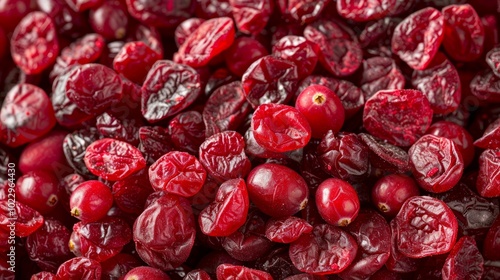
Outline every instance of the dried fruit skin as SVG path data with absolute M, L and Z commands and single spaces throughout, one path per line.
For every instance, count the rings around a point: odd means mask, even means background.
M 454 59 L 460 61 L 473 61 L 479 58 L 482 53 L 485 40 L 485 32 L 481 20 L 472 6 L 468 4 L 462 5 L 450 5 L 445 7 L 442 11 L 444 19 L 444 36 L 447 40 L 443 40 L 443 46 L 447 53 Z
M 141 110 L 144 117 L 151 123 L 159 121 L 174 115 L 178 113 L 193 103 L 199 95 L 201 91 L 200 77 L 198 73 L 191 67 L 166 60 L 159 60 L 151 68 L 142 86 L 141 105 Z
M 210 176 L 220 183 L 230 179 L 243 178 L 247 175 L 250 170 L 251 166 L 250 160 L 246 157 L 244 149 L 245 145 L 243 137 L 239 133 L 232 131 L 226 131 L 214 135 L 206 139 L 201 145 L 199 149 L 199 159 L 201 163 L 205 168 Z
M 296 108 L 286 105 L 276 104 L 272 103 L 270 104 L 263 104 L 257 107 L 252 117 L 251 125 L 254 137 L 258 144 L 270 151 L 277 152 L 286 152 L 298 149 L 304 147 L 309 141 L 311 137 L 311 128 L 307 120 Z
M 146 0 L 126 0 L 127 8 L 131 16 L 148 25 L 167 28 L 176 26 L 184 20 L 190 17 L 190 12 L 192 12 L 193 2 L 195 1 L 187 0 L 188 1 L 182 0 L 171 1 L 167 0 L 153 1 L 153 2 Z
M 149 70 L 156 61 L 162 58 L 159 54 L 143 42 L 139 41 L 134 42 L 130 42 L 124 45 L 113 61 L 113 68 L 128 79 L 137 84 L 142 84 Z
M 265 234 L 268 239 L 274 242 L 283 243 L 291 243 L 297 240 L 303 234 L 310 233 L 313 228 L 309 223 L 302 219 L 292 216 L 284 219 L 270 219 L 266 225 L 266 230 Z
M 202 187 L 205 182 L 206 176 L 206 171 L 198 160 L 193 156 L 184 152 L 172 151 L 159 158 L 149 169 L 149 179 L 153 188 L 157 191 L 164 191 L 186 197 L 194 196 Z
M 483 265 L 484 259 L 476 245 L 476 242 L 473 237 L 464 236 L 457 242 L 449 254 L 442 269 L 442 276 L 443 280 L 458 279 L 456 280 L 464 279 L 479 280 L 483 274 Z
M 79 109 L 88 114 L 95 115 L 101 113 L 115 102 L 121 100 L 123 92 L 123 85 L 119 76 L 111 69 L 100 64 L 90 63 L 88 64 L 75 66 L 68 74 L 68 79 L 65 85 L 66 95 L 71 102 L 74 102 Z
M 459 75 L 454 65 L 447 59 L 439 53 L 434 59 L 433 63 L 425 70 L 417 70 L 413 72 L 412 79 L 412 83 L 414 87 L 422 92 L 428 99 L 435 114 L 447 114 L 453 112 L 459 107 L 461 99 L 461 85 Z
M 32 141 L 41 136 L 49 132 L 54 126 L 56 122 L 54 111 L 46 94 L 42 89 L 33 85 L 21 83 L 15 86 L 7 93 L 0 111 L 0 141 L 10 147 L 16 147 Z
M 247 186 L 251 202 L 253 202 L 262 212 L 275 218 L 281 218 L 290 216 L 296 213 L 300 210 L 304 208 L 307 203 L 309 191 L 306 183 L 301 176 L 290 168 L 278 164 L 270 163 L 266 163 L 253 168 L 247 178 Z
M 259 59 L 252 64 L 250 66 L 244 74 L 242 78 L 242 85 L 248 102 L 255 108 L 262 104 L 275 103 L 285 104 L 290 100 L 296 89 L 299 77 L 298 78 L 297 66 L 291 62 L 269 55 Z
M 219 188 L 214 201 L 206 208 L 202 210 L 198 218 L 201 231 L 205 234 L 211 236 L 227 236 L 233 233 L 244 224 L 248 213 L 249 205 L 248 190 L 247 192 L 245 181 L 242 179 L 232 179 L 223 183 Z
M 186 40 L 180 47 L 178 52 L 174 55 L 174 60 L 179 63 L 183 63 L 192 67 L 200 67 L 205 66 L 216 56 L 231 46 L 234 40 L 235 34 L 233 19 L 226 17 L 221 17 L 208 20 L 202 23 Z
M 17 26 L 10 41 L 12 58 L 17 65 L 27 74 L 38 74 L 53 64 L 57 57 L 59 50 L 59 46 L 57 37 L 56 28 L 51 18 L 44 13 L 36 11 L 26 15 Z
M 366 103 L 363 114 L 363 125 L 372 135 L 387 141 L 393 145 L 405 147 L 410 146 L 428 130 L 432 120 L 433 112 L 429 102 L 425 96 L 419 90 L 408 90 L 390 90 L 380 91 L 369 99 Z
M 101 279 L 102 269 L 100 263 L 94 260 L 89 259 L 84 257 L 75 257 L 67 261 L 62 264 L 57 271 L 56 277 L 59 279 L 80 279 L 97 280 Z
M 479 100 L 484 101 L 498 103 L 500 102 L 500 78 L 494 74 L 494 72 L 488 69 L 489 70 L 482 71 L 477 74 L 470 83 L 470 89 L 473 95 L 479 99 Z
M 191 251 L 196 234 L 195 229 L 195 222 L 189 201 L 184 198 L 171 194 L 165 194 L 147 207 L 135 221 L 133 228 L 133 237 L 137 251 L 142 260 L 152 267 L 164 270 L 171 270 L 176 268 L 185 262 Z
M 382 18 L 390 12 L 396 2 L 395 0 L 363 0 L 359 1 L 343 0 L 338 0 L 337 3 L 337 10 L 342 17 L 356 21 L 360 22 L 374 20 Z
M 476 184 L 476 188 L 480 195 L 484 197 L 496 197 L 500 196 L 500 150 L 496 149 L 487 149 L 481 153 L 479 160 L 479 171 L 477 180 Z
M 497 119 L 486 128 L 482 137 L 478 139 L 474 142 L 474 146 L 485 149 L 496 149 L 500 148 L 500 119 Z
M 109 138 L 103 138 L 105 139 L 98 140 L 89 145 L 86 150 L 84 159 L 86 167 L 95 175 L 101 177 L 107 180 L 116 181 L 126 178 L 146 166 L 146 162 L 140 151 L 133 146 L 125 142 Z
M 325 275 L 339 273 L 348 267 L 354 259 L 358 250 L 358 246 L 354 238 L 346 232 L 335 226 L 324 224 L 314 226 L 312 233 L 302 235 L 299 239 L 290 245 L 289 253 L 292 261 L 296 268 L 303 272 L 318 275 Z
M 283 37 L 275 44 L 273 44 L 273 49 L 272 54 L 280 58 L 294 62 L 297 66 L 298 76 L 302 78 L 306 77 L 312 74 L 317 64 L 318 58 L 319 47 L 314 43 L 301 36 L 288 35 Z
M 386 57 L 373 57 L 363 61 L 363 73 L 360 81 L 361 87 L 365 94 L 365 99 L 368 99 L 379 91 L 384 90 L 403 89 L 405 85 L 405 79 L 396 63 L 392 58 Z
M 249 1 L 245 0 L 228 0 L 231 6 L 232 14 L 239 31 L 248 34 L 257 34 L 261 32 L 264 28 L 268 22 L 273 11 L 274 5 L 274 1 L 268 0 Z
M 254 269 L 247 268 L 247 267 L 228 264 L 222 264 L 218 266 L 216 271 L 217 275 L 217 279 L 241 279 L 268 280 L 272 280 L 273 278 L 271 275 L 265 272 Z
M 457 219 L 449 207 L 443 202 L 437 199 L 426 196 L 415 196 L 408 199 L 403 205 L 395 219 L 396 225 L 396 242 L 398 251 L 411 258 L 420 258 L 447 253 L 451 250 L 456 241 L 458 228 Z
M 452 188 L 457 184 L 461 177 L 464 169 L 464 165 L 461 153 L 458 148 L 452 140 L 442 137 L 431 135 L 424 135 L 411 146 L 409 150 L 410 162 L 410 166 L 414 177 L 420 186 L 427 191 L 436 193 L 440 192 L 444 192 Z
M 418 11 L 405 18 L 396 28 L 393 35 L 391 45 L 393 53 L 396 54 L 412 68 L 416 70 L 423 70 L 427 68 L 437 52 L 444 36 L 444 22 L 443 15 L 436 9 L 429 7 Z

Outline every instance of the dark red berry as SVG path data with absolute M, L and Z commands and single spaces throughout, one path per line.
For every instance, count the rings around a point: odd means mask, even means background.
M 89 21 L 90 25 L 95 32 L 101 35 L 108 40 L 119 40 L 125 37 L 128 28 L 129 20 L 126 6 L 124 2 L 119 0 L 109 0 L 101 2 L 102 4 L 91 9 L 89 13 Z
M 360 81 L 361 88 L 365 94 L 365 99 L 368 99 L 381 90 L 393 90 L 404 89 L 405 85 L 405 78 L 394 60 L 388 57 L 373 57 L 363 61 L 363 66 L 362 64 L 363 72 Z
M 137 84 L 142 85 L 150 69 L 156 61 L 162 58 L 158 53 L 143 42 L 139 41 L 131 42 L 124 45 L 120 51 L 115 57 L 113 61 L 113 68 L 128 79 Z
M 379 1 L 365 0 L 354 2 L 347 0 L 339 0 L 336 5 L 338 13 L 345 18 L 360 22 L 374 20 L 382 18 L 389 14 L 394 7 L 396 0 L 383 0 Z
M 61 198 L 58 179 L 51 173 L 40 170 L 27 173 L 22 176 L 17 180 L 16 187 L 16 198 L 21 202 L 41 213 L 43 216 L 54 210 Z
M 317 63 L 318 59 L 319 48 L 317 44 L 312 42 L 301 36 L 288 35 L 283 37 L 275 44 L 273 44 L 273 55 L 274 55 L 280 58 L 294 62 L 297 66 L 297 70 L 299 78 L 304 78 L 310 75 L 314 70 Z
M 477 180 L 476 184 L 476 188 L 480 195 L 484 197 L 496 197 L 500 196 L 500 183 L 499 185 L 500 177 L 500 150 L 496 149 L 487 149 L 480 154 L 479 161 L 479 171 Z
M 308 201 L 308 197 L 309 191 L 306 183 L 300 175 L 291 169 L 282 165 L 271 163 L 267 163 L 255 167 L 250 173 L 247 178 L 247 186 L 251 202 L 253 202 L 260 210 L 266 214 L 276 218 L 281 218 L 291 216 L 304 208 Z
M 231 7 L 232 14 L 236 25 L 239 31 L 248 34 L 258 34 L 264 29 L 270 18 L 273 12 L 274 5 L 274 1 L 270 0 L 247 1 L 243 0 L 229 0 Z
M 177 47 L 180 47 L 184 43 L 191 33 L 192 33 L 206 20 L 199 18 L 189 18 L 184 21 L 177 26 L 175 30 L 175 40 Z
M 442 269 L 442 280 L 461 279 L 475 279 L 477 280 L 482 279 L 483 271 L 483 265 L 484 259 L 476 245 L 476 242 L 473 237 L 465 236 L 458 240 L 446 259 L 446 260 Z
M 168 28 L 176 26 L 184 20 L 190 17 L 194 1 L 188 0 L 177 0 L 173 1 L 167 0 L 163 0 L 152 2 L 145 0 L 126 0 L 127 8 L 130 15 L 136 19 L 150 26 Z
M 334 178 L 326 180 L 319 185 L 315 195 L 315 202 L 319 213 L 323 219 L 331 225 L 340 226 L 348 226 L 357 216 L 360 209 L 360 204 L 358 196 L 355 189 L 348 182 Z
M 224 52 L 225 60 L 227 67 L 231 72 L 239 77 L 243 76 L 248 68 L 257 60 L 270 54 L 265 47 L 258 41 L 250 37 L 240 37 L 235 39 L 232 45 Z
M 372 196 L 371 196 L 373 204 L 387 217 L 394 217 L 399 211 L 406 200 L 413 196 L 418 196 L 420 193 L 417 184 L 411 177 L 400 174 L 390 174 L 379 179 L 372 188 Z
M 431 134 L 437 136 L 444 137 L 452 140 L 460 151 L 463 159 L 464 165 L 466 167 L 471 163 L 474 157 L 475 150 L 474 149 L 474 145 L 482 141 L 478 139 L 472 146 L 474 140 L 468 131 L 463 127 L 459 125 L 449 121 L 439 121 L 432 124 L 428 129 L 427 134 Z M 490 137 L 480 138 L 485 140 Z
M 300 218 L 289 216 L 291 217 L 280 219 L 271 219 L 267 222 L 266 227 L 266 237 L 270 240 L 274 242 L 281 243 L 291 243 L 297 240 L 302 234 L 306 234 L 311 232 L 313 228 L 308 222 Z
M 97 280 L 101 279 L 101 275 L 102 271 L 100 263 L 94 260 L 89 259 L 84 257 L 75 257 L 63 263 L 59 268 L 56 275 L 58 279 L 78 279 Z
M 161 270 L 160 269 L 144 266 L 140 266 L 132 269 L 124 276 L 123 280 L 170 280 L 170 277 Z
M 108 186 L 98 181 L 90 180 L 82 183 L 72 192 L 70 200 L 71 215 L 84 222 L 94 222 L 104 217 L 113 204 L 113 196 Z

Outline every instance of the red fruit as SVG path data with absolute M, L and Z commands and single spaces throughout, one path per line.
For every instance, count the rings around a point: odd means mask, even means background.
M 285 105 L 270 103 L 272 104 L 262 104 L 256 109 L 252 117 L 251 125 L 253 134 L 257 143 L 266 149 L 273 152 L 286 152 L 302 148 L 308 143 L 311 137 L 311 128 L 306 118 L 302 115 L 300 111 L 293 107 Z
M 16 147 L 36 139 L 50 131 L 54 126 L 56 122 L 53 109 L 46 93 L 40 88 L 33 85 L 21 83 L 16 85 L 7 93 L 0 112 L 0 141 L 11 147 Z
M 476 245 L 476 241 L 473 237 L 465 236 L 458 241 L 450 252 L 446 260 L 442 269 L 442 276 L 443 280 L 460 279 L 466 279 L 477 280 L 482 279 L 484 269 L 483 268 L 484 259 Z
M 414 177 L 420 187 L 427 191 L 437 193 L 444 192 L 452 188 L 457 184 L 461 177 L 464 169 L 464 165 L 461 153 L 453 141 L 447 138 L 431 135 L 424 135 L 411 146 L 408 152 L 410 159 L 410 166 Z
M 394 31 L 391 45 L 393 53 L 396 54 L 412 68 L 416 70 L 425 70 L 436 54 L 444 37 L 444 20 L 441 12 L 431 7 L 428 7 L 413 13 L 407 17 L 400 23 L 399 23 Z
M 217 279 L 243 279 L 266 280 L 271 280 L 274 278 L 270 274 L 260 270 L 252 269 L 242 266 L 227 264 L 222 264 L 218 266 L 216 271 L 217 275 Z
M 58 179 L 51 173 L 41 170 L 30 172 L 25 174 L 18 179 L 16 185 L 16 198 L 21 202 L 34 209 L 44 215 L 52 211 L 57 205 L 61 197 Z
M 200 76 L 194 69 L 186 65 L 180 64 L 166 60 L 158 60 L 149 71 L 142 87 L 141 102 L 141 107 L 142 115 L 151 123 L 159 121 L 174 115 L 183 110 L 194 102 L 198 97 L 201 91 Z
M 272 14 L 274 6 L 274 1 L 270 0 L 247 1 L 243 0 L 229 0 L 231 7 L 232 14 L 239 31 L 243 33 L 250 34 L 258 34 L 264 29 L 268 22 Z
M 59 51 L 59 47 L 56 30 L 55 26 L 51 18 L 44 13 L 36 11 L 26 15 L 17 26 L 11 38 L 10 45 L 11 54 L 14 61 L 26 74 L 39 74 L 52 65 L 55 61 Z
M 431 134 L 437 136 L 444 137 L 452 140 L 460 151 L 464 162 L 464 166 L 467 167 L 472 161 L 474 157 L 475 150 L 473 145 L 478 145 L 478 143 L 491 138 L 487 137 L 483 137 L 479 139 L 475 142 L 469 132 L 463 127 L 455 123 L 448 121 L 439 121 L 432 124 L 429 128 L 426 134 Z M 485 136 L 488 135 L 485 131 Z
M 291 61 L 297 65 L 298 76 L 301 78 L 305 78 L 312 74 L 316 66 L 318 59 L 319 48 L 317 44 L 312 42 L 301 36 L 288 35 L 281 38 L 277 43 L 273 45 L 273 55 L 283 59 Z
M 63 263 L 59 268 L 56 275 L 58 279 L 76 279 L 97 280 L 101 279 L 102 270 L 99 262 L 83 257 L 75 257 Z
M 306 234 L 311 232 L 313 228 L 308 222 L 300 218 L 293 216 L 289 216 L 291 217 L 280 219 L 271 219 L 267 222 L 266 226 L 266 230 L 265 234 L 268 239 L 274 242 L 281 243 L 291 243 L 297 240 L 302 234 Z
M 387 217 L 394 217 L 399 211 L 406 200 L 411 197 L 419 195 L 419 190 L 417 185 L 413 179 L 405 175 L 395 174 L 390 174 L 379 179 L 372 188 L 371 196 L 373 204 Z
M 126 34 L 129 23 L 129 20 L 127 10 L 123 1 L 115 0 L 107 0 L 102 2 L 102 4 L 90 10 L 89 15 L 89 21 L 90 25 L 95 32 L 101 35 L 108 40 L 119 40 L 124 38 Z
M 484 197 L 496 197 L 500 196 L 500 149 L 487 149 L 480 154 L 479 161 L 479 171 L 476 183 L 476 188 L 480 195 Z
M 14 205 L 6 200 L 0 200 L 0 231 L 6 232 L 10 233 L 13 228 L 15 231 L 15 235 L 19 237 L 25 237 L 30 235 L 37 230 L 43 225 L 44 221 L 44 217 L 40 213 L 28 206 L 18 201 L 15 201 Z M 13 219 L 15 225 L 12 227 Z
M 174 59 L 176 62 L 188 65 L 192 67 L 198 67 L 205 66 L 216 56 L 231 46 L 235 36 L 234 24 L 232 19 L 227 17 L 221 17 L 208 20 L 202 23 L 186 40 L 180 47 L 178 52 L 174 55 Z
M 369 99 L 366 103 L 363 114 L 363 125 L 372 135 L 387 141 L 392 144 L 404 147 L 410 146 L 427 131 L 432 121 L 433 112 L 429 102 L 425 96 L 419 91 L 415 90 L 408 90 L 388 90 L 380 91 Z
M 454 59 L 460 61 L 473 61 L 479 58 L 482 54 L 485 40 L 485 31 L 480 18 L 472 6 L 468 4 L 462 5 L 450 5 L 443 8 L 442 12 L 444 19 L 444 36 L 447 40 L 443 40 L 443 46 L 447 53 Z
M 154 164 L 149 167 L 149 179 L 153 188 L 157 191 L 163 191 L 186 197 L 190 197 L 198 193 L 204 184 L 207 174 L 201 163 L 193 156 L 184 152 L 172 151 L 159 158 Z
M 141 41 L 137 41 L 135 42 L 130 42 L 124 45 L 120 51 L 115 57 L 113 61 L 113 68 L 128 79 L 137 84 L 142 85 L 150 69 L 156 61 L 162 58 L 158 53 Z
M 240 37 L 235 39 L 232 45 L 224 52 L 225 56 L 225 60 L 227 67 L 231 72 L 239 77 L 243 76 L 248 68 L 257 60 L 270 54 L 267 50 L 259 41 L 250 37 Z
M 223 183 L 219 188 L 214 201 L 204 209 L 201 212 L 198 217 L 198 221 L 202 232 L 209 236 L 227 236 L 233 233 L 245 223 L 249 207 L 249 202 L 248 193 L 244 179 L 232 179 Z
M 365 99 L 368 99 L 381 90 L 389 90 L 404 89 L 405 85 L 405 78 L 394 60 L 388 57 L 372 57 L 363 61 L 363 72 L 360 81 L 360 86 L 365 95 Z
M 304 208 L 308 201 L 308 197 L 309 191 L 306 183 L 300 175 L 291 169 L 282 165 L 271 163 L 266 163 L 253 168 L 247 178 L 247 186 L 250 199 L 262 212 L 275 218 L 281 218 L 293 215 Z
M 24 148 L 19 159 L 19 169 L 24 174 L 30 172 L 30 171 L 43 170 L 55 173 L 57 176 L 61 176 L 67 172 L 67 162 L 62 148 L 64 140 L 67 134 L 65 131 L 60 131 L 54 130 L 41 138 L 32 142 Z
M 348 182 L 334 178 L 323 181 L 317 188 L 315 196 L 315 200 L 318 211 L 322 218 L 331 225 L 340 226 L 348 226 L 357 216 L 360 209 L 360 204 L 357 192 Z
M 412 258 L 422 258 L 435 255 L 444 254 L 451 250 L 456 241 L 458 228 L 457 220 L 453 212 L 443 201 L 426 196 L 415 196 L 408 199 L 403 205 L 400 211 L 395 218 L 396 226 L 396 232 L 395 230 L 397 250 L 406 256 Z
M 363 0 L 355 2 L 347 0 L 338 0 L 337 3 L 337 10 L 340 15 L 345 18 L 360 22 L 374 20 L 382 18 L 389 14 L 392 10 L 396 4 L 396 0 L 381 0 L 377 1 L 371 0 Z
M 299 239 L 291 244 L 289 249 L 289 253 L 291 260 L 297 269 L 303 272 L 318 275 L 336 274 L 346 269 L 351 264 L 355 257 L 358 250 L 358 246 L 355 239 L 348 233 L 337 227 L 326 224 L 322 224 L 314 227 L 313 232 L 302 235 Z
M 302 91 L 296 99 L 295 108 L 297 108 L 307 120 L 311 128 L 313 138 L 322 138 L 324 134 L 331 130 L 336 133 L 340 130 L 344 122 L 344 109 L 342 103 L 335 93 L 325 86 L 317 85 L 311 85 Z
M 71 195 L 70 200 L 71 215 L 86 223 L 96 221 L 104 217 L 113 204 L 113 196 L 109 187 L 98 181 L 90 180 L 82 183 L 75 189 Z
M 175 30 L 175 40 L 177 47 L 180 47 L 187 39 L 205 20 L 200 18 L 189 18 L 184 21 L 177 26 Z
M 190 17 L 194 1 L 188 0 L 177 0 L 173 1 L 169 0 L 152 1 L 146 0 L 126 0 L 128 11 L 132 17 L 133 17 L 147 25 L 158 27 L 170 28 L 176 26 L 186 19 Z
M 146 166 L 146 162 L 140 151 L 135 147 L 125 142 L 109 138 L 106 138 L 95 141 L 86 148 L 84 160 L 86 167 L 95 175 L 101 177 L 107 180 L 116 181 L 123 179 L 142 169 Z
M 123 280 L 170 280 L 170 277 L 161 270 L 160 269 L 144 266 L 138 266 L 140 267 L 136 267 L 131 270 L 124 276 Z

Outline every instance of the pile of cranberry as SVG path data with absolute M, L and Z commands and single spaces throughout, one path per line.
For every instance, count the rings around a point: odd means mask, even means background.
M 0 8 L 0 279 L 88 280 L 229 279 L 287 280 L 500 279 L 500 0 L 22 0 L 2 0 Z

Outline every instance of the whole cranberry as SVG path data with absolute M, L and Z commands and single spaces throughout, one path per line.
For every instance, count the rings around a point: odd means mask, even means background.
M 94 180 L 82 182 L 73 192 L 70 198 L 71 215 L 84 222 L 91 222 L 96 221 L 104 217 L 113 204 L 113 196 L 110 188 L 101 182 Z
M 360 208 L 360 202 L 356 190 L 348 182 L 334 178 L 326 180 L 319 185 L 315 195 L 315 200 L 319 213 L 324 220 L 330 224 L 337 226 L 346 226 L 352 222 L 358 215 Z
M 247 186 L 250 199 L 260 210 L 266 214 L 276 218 L 288 217 L 303 209 L 307 205 L 309 191 L 306 183 L 300 175 L 291 169 L 282 165 L 271 163 L 265 163 L 254 168 L 247 177 Z
M 16 198 L 21 202 L 34 209 L 44 215 L 53 210 L 57 205 L 61 197 L 59 183 L 56 177 L 51 173 L 40 170 L 40 171 L 29 172 L 17 180 L 16 189 Z
M 372 189 L 372 202 L 386 217 L 394 217 L 399 211 L 404 202 L 410 197 L 419 195 L 419 189 L 415 181 L 410 177 L 400 174 L 391 174 L 381 178 L 377 181 Z
M 312 137 L 317 138 L 322 138 L 328 130 L 332 130 L 334 133 L 339 132 L 344 122 L 345 115 L 344 108 L 338 96 L 331 90 L 325 86 L 317 85 L 311 85 L 304 89 L 298 96 L 296 100 L 295 106 L 305 117 L 311 127 Z

